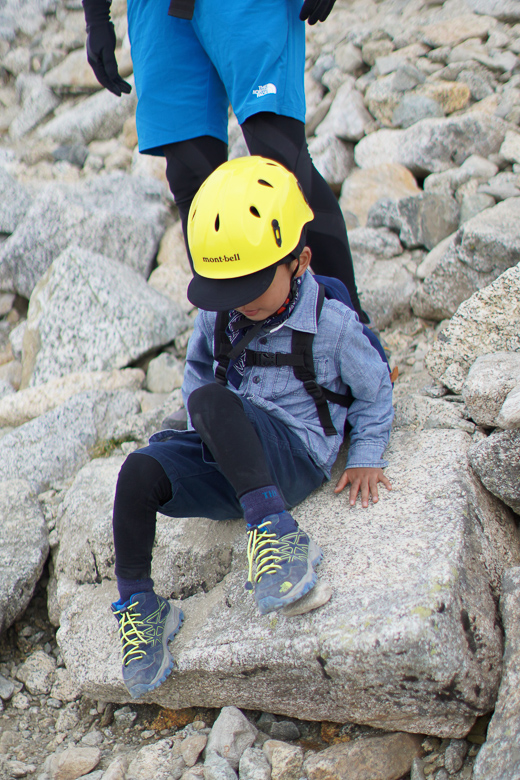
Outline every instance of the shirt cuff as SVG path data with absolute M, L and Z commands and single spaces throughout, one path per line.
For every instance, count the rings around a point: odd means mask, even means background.
M 381 457 L 384 451 L 380 445 L 363 443 L 359 445 L 352 445 L 349 449 L 345 468 L 385 468 L 389 462 Z

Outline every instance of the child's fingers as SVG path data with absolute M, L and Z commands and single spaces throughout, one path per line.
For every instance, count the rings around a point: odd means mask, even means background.
M 392 490 L 392 486 L 390 480 L 383 474 L 382 474 L 379 481 L 381 481 L 385 486 L 388 490 Z
M 360 486 L 360 479 L 355 479 L 351 484 L 350 492 L 349 497 L 350 506 L 354 506 L 356 501 Z
M 349 481 L 348 473 L 345 470 L 338 481 L 334 490 L 335 493 L 339 493 L 343 491 L 344 487 L 345 488 Z
M 377 486 L 378 480 L 377 475 L 374 475 L 370 480 L 369 485 L 373 503 L 377 503 L 379 499 L 378 490 Z
M 371 482 L 368 477 L 364 477 L 361 483 L 361 490 L 362 506 L 366 509 L 368 506 L 371 489 Z

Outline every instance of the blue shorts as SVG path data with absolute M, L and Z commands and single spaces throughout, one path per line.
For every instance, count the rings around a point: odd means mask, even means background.
M 140 152 L 162 154 L 162 145 L 206 135 L 216 137 L 227 143 L 228 107 L 230 103 L 240 124 L 255 113 L 267 111 L 305 121 L 304 71 L 305 67 L 305 24 L 298 18 L 303 0 L 196 0 L 194 18 L 189 21 L 168 16 L 169 0 L 128 0 L 128 25 L 138 102 L 136 117 Z
M 152 437 L 148 446 L 135 452 L 151 456 L 160 463 L 169 478 L 172 488 L 172 500 L 159 508 L 162 514 L 172 517 L 204 517 L 216 520 L 224 520 L 241 517 L 243 511 L 234 489 L 221 472 L 211 454 L 195 431 L 162 431 Z M 282 423 L 242 397 L 243 408 L 259 436 L 273 480 L 289 509 L 301 502 L 327 479 L 324 473 L 312 460 L 299 438 Z

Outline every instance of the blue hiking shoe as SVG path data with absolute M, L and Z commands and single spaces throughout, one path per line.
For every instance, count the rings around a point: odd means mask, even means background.
M 177 633 L 181 626 L 184 617 L 182 611 L 152 591 L 133 594 L 128 602 L 123 603 L 119 601 L 112 604 L 112 610 L 118 622 L 121 642 L 123 663 L 122 670 L 123 679 L 128 690 L 134 699 L 156 688 L 167 678 L 173 667 L 173 659 L 168 649 L 168 643 Z
M 260 613 L 265 614 L 283 607 L 299 599 L 312 589 L 318 579 L 313 567 L 319 563 L 322 557 L 322 552 L 318 545 L 304 532 L 299 528 L 284 533 L 283 525 L 287 526 L 287 519 L 293 520 L 287 512 L 267 516 L 259 526 L 248 528 L 248 547 L 249 575 L 246 589 L 254 589 L 255 597 Z M 256 574 L 253 581 L 253 567 L 256 563 Z

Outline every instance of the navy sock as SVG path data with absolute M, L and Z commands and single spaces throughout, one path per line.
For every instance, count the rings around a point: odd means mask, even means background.
M 244 511 L 244 516 L 246 523 L 250 526 L 258 525 L 266 516 L 283 512 L 285 508 L 285 504 L 279 493 L 277 487 L 273 485 L 269 485 L 258 489 L 250 491 L 242 495 L 239 499 Z
M 133 594 L 144 592 L 149 592 L 153 591 L 154 584 L 153 579 L 149 578 L 136 580 L 117 577 L 117 584 L 121 603 L 127 602 Z

